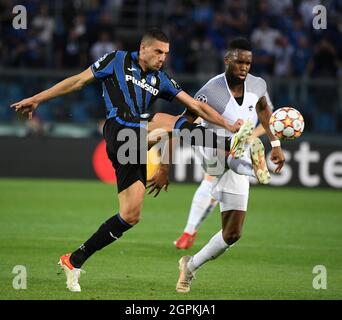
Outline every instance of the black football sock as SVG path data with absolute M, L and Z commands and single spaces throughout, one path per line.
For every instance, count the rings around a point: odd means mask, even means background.
M 119 213 L 103 223 L 97 231 L 83 244 L 75 251 L 71 254 L 70 260 L 71 264 L 76 268 L 80 268 L 83 264 L 91 255 L 120 238 L 125 231 L 129 230 L 133 226 L 126 222 L 122 219 Z
M 230 143 L 231 139 L 227 137 L 218 136 L 215 132 L 211 131 L 200 125 L 193 123 L 188 122 L 185 117 L 180 117 L 176 122 L 174 128 L 175 129 L 180 131 L 181 137 L 185 137 L 187 136 L 182 134 L 184 133 L 186 129 L 190 133 L 189 137 L 190 141 L 186 141 L 192 146 L 199 146 L 208 147 L 216 149 L 218 148 L 228 151 L 230 150 Z

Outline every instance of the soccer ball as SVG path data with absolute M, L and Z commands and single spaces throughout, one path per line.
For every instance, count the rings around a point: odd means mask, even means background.
M 292 140 L 298 138 L 302 133 L 304 129 L 304 119 L 299 111 L 291 107 L 282 107 L 274 112 L 271 117 L 269 122 L 269 126 L 272 133 L 274 135 L 281 140 Z

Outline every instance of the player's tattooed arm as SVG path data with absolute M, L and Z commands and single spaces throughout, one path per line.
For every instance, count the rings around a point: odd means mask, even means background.
M 258 102 L 256 106 L 256 110 L 258 115 L 259 120 L 263 126 L 265 130 L 270 141 L 274 141 L 278 139 L 271 133 L 269 126 L 269 121 L 272 114 L 272 112 L 270 108 L 267 103 L 267 101 L 265 97 L 261 97 Z M 281 170 L 283 166 L 285 161 L 285 157 L 283 152 L 280 146 L 272 148 L 271 155 L 271 160 L 275 165 L 276 163 L 276 167 L 274 171 L 275 173 L 279 173 Z
M 50 100 L 56 97 L 62 96 L 81 89 L 87 84 L 95 79 L 90 67 L 84 71 L 76 75 L 67 78 L 58 83 L 52 87 L 37 94 L 29 98 L 24 99 L 11 105 L 10 107 L 15 109 L 15 111 L 24 114 L 28 114 L 29 119 L 32 119 L 33 112 L 36 110 L 40 103 Z

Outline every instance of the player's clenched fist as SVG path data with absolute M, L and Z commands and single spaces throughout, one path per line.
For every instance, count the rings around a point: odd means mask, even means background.
M 243 125 L 244 121 L 245 120 L 239 119 L 233 124 L 233 127 L 231 131 L 234 133 L 238 131 L 239 131 L 240 127 Z
M 245 122 L 241 119 L 239 119 L 232 125 L 227 125 L 227 129 L 230 131 L 234 133 L 239 131 L 239 130 L 243 124 Z

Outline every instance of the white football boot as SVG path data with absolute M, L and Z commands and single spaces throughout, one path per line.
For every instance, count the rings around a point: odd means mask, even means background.
M 179 268 L 180 272 L 178 281 L 176 287 L 176 291 L 180 293 L 186 293 L 190 291 L 190 288 L 192 280 L 195 279 L 195 273 L 190 271 L 187 266 L 188 262 L 193 258 L 190 256 L 183 256 L 179 261 Z
M 270 182 L 271 178 L 267 165 L 266 161 L 265 156 L 264 146 L 262 142 L 259 138 L 254 138 L 250 143 L 250 152 L 252 164 L 256 178 L 260 184 L 267 184 Z
M 60 259 L 58 263 L 60 266 L 64 271 L 66 275 L 67 280 L 66 283 L 68 289 L 73 292 L 81 292 L 81 288 L 78 282 L 80 277 L 81 272 L 86 272 L 79 268 L 76 268 L 71 264 L 70 259 L 71 253 L 64 255 L 60 257 Z
M 243 156 L 248 145 L 248 140 L 252 134 L 254 127 L 254 126 L 251 120 L 247 120 L 241 127 L 237 133 L 233 136 L 231 142 L 230 153 L 235 159 L 239 159 Z

